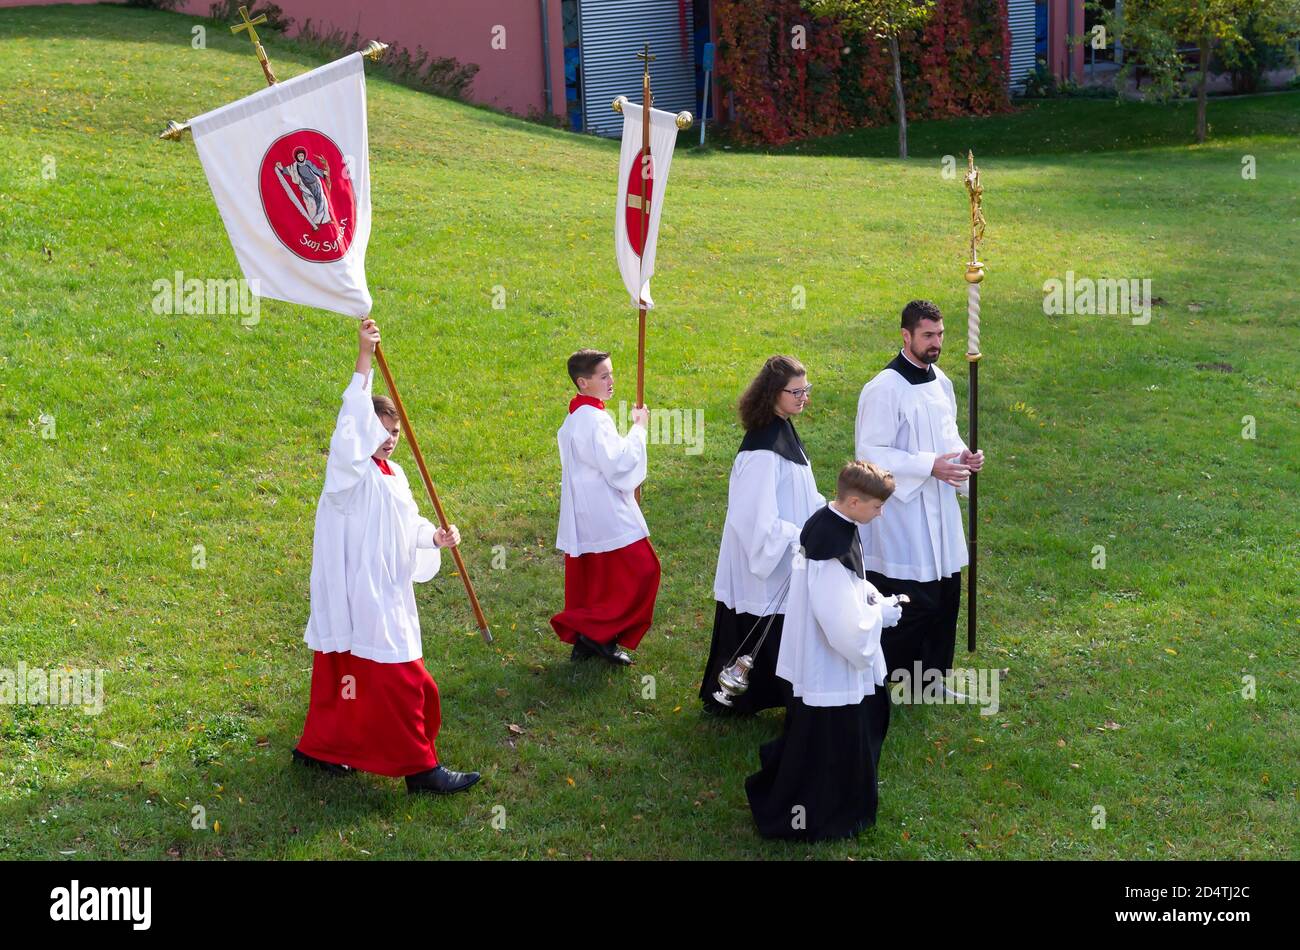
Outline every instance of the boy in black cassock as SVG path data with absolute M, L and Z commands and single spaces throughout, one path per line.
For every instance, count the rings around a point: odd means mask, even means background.
M 836 500 L 809 517 L 800 535 L 803 556 L 795 560 L 777 671 L 793 688 L 782 736 L 760 748 L 761 769 L 746 780 L 746 790 L 756 825 L 763 836 L 812 840 L 851 837 L 874 823 L 877 807 L 877 765 L 888 726 L 890 700 L 885 684 L 887 669 L 880 645 L 881 629 L 897 624 L 902 609 L 866 580 L 858 525 L 875 519 L 895 486 L 892 474 L 874 465 L 855 461 L 845 466 L 838 476 Z

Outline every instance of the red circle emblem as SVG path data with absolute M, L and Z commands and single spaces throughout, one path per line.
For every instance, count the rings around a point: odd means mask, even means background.
M 646 172 L 644 179 L 644 211 L 642 195 L 642 169 L 644 160 L 639 156 L 630 168 L 627 184 L 627 206 L 625 214 L 625 226 L 628 240 L 634 253 L 639 257 L 643 255 L 643 248 L 649 216 L 646 212 L 653 204 L 654 167 L 652 159 L 645 164 Z M 651 158 L 647 149 L 645 158 Z
M 356 225 L 356 200 L 349 169 L 339 148 L 328 136 L 314 129 L 301 129 L 282 136 L 271 144 L 261 162 L 259 188 L 264 213 L 273 231 L 286 248 L 305 260 L 316 262 L 337 261 L 343 257 L 352 241 Z

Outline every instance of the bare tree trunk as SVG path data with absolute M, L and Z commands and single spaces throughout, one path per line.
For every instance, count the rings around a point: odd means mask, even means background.
M 899 132 L 899 150 L 900 158 L 906 159 L 908 155 L 907 144 L 907 122 L 905 100 L 901 76 L 901 66 L 898 40 L 896 36 L 891 36 L 888 41 L 893 64 L 893 73 Z
M 1207 137 L 1207 101 L 1208 71 L 1213 38 L 1209 36 L 1202 37 L 1200 52 L 1200 69 L 1201 73 L 1198 86 L 1196 140 L 1198 144 L 1203 144 Z

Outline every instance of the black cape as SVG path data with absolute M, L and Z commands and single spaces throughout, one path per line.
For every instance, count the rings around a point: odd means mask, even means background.
M 766 426 L 747 431 L 737 452 L 764 450 L 772 451 L 795 464 L 808 465 L 806 452 L 791 420 L 777 416 Z
M 937 377 L 932 365 L 928 365 L 923 369 L 917 367 L 908 360 L 901 352 L 887 365 L 886 369 L 891 369 L 902 375 L 911 385 L 918 385 L 934 381 Z
M 800 535 L 800 543 L 805 558 L 812 560 L 838 560 L 850 571 L 860 578 L 865 576 L 863 552 L 857 524 L 835 512 L 828 504 L 809 517 Z

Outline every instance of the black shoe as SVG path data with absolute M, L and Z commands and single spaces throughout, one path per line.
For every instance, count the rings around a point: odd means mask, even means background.
M 580 639 L 574 643 L 570 658 L 571 662 L 579 662 L 589 659 L 595 655 L 592 650 L 585 645 L 582 641 L 581 635 Z
M 578 634 L 578 643 L 583 645 L 594 655 L 613 665 L 624 666 L 633 665 L 634 661 L 630 654 L 618 646 L 616 642 L 612 642 L 602 644 L 591 640 L 584 635 Z
M 292 760 L 303 766 L 320 770 L 332 776 L 343 776 L 353 774 L 355 770 L 350 766 L 328 762 L 309 756 L 295 748 L 292 752 Z
M 463 773 L 449 770 L 440 765 L 430 770 L 406 777 L 408 794 L 427 793 L 446 795 L 465 790 L 478 782 L 481 776 L 478 772 Z

